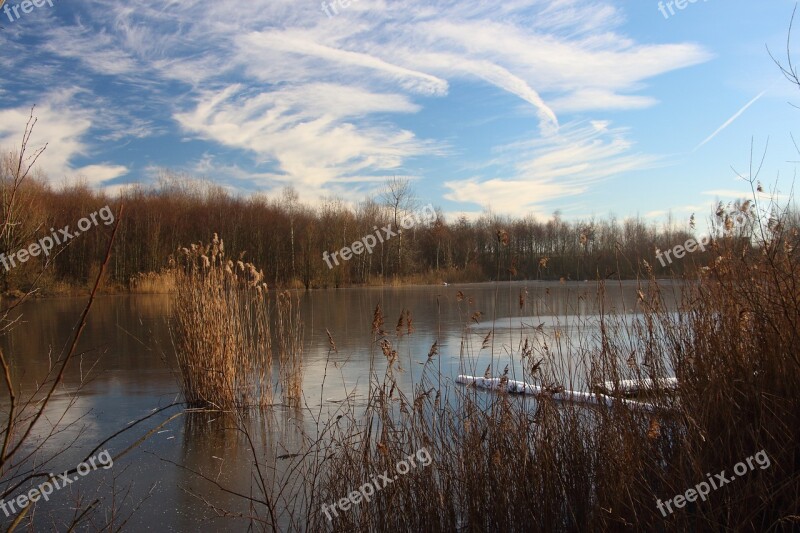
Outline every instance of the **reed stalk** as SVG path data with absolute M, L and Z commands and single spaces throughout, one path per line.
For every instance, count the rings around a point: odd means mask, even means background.
M 300 304 L 298 296 L 293 299 L 291 291 L 283 291 L 278 297 L 276 318 L 279 367 L 279 379 L 283 401 L 288 405 L 298 405 L 302 396 L 303 362 L 303 325 L 300 315 Z
M 223 241 L 215 234 L 210 244 L 192 244 L 190 248 L 180 248 L 171 263 L 175 281 L 171 319 L 171 329 L 182 380 L 181 385 L 186 401 L 191 405 L 229 410 L 252 407 L 265 407 L 272 403 L 272 348 L 269 294 L 261 272 L 252 264 L 226 259 Z

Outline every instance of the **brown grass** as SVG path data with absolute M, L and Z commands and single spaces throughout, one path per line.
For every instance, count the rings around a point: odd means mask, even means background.
M 548 391 L 530 398 L 457 386 L 440 369 L 439 341 L 433 344 L 411 390 L 405 374 L 423 354 L 404 353 L 404 337 L 412 333 L 410 313 L 403 314 L 392 332 L 378 306 L 373 321 L 374 341 L 366 408 L 357 404 L 352 393 L 344 403 L 302 411 L 317 423 L 317 435 L 308 435 L 284 457 L 264 461 L 272 467 L 269 475 L 256 474 L 259 490 L 251 499 L 250 526 L 266 530 L 299 531 L 534 531 L 794 531 L 800 526 L 800 273 L 797 258 L 800 233 L 788 214 L 771 206 L 752 216 L 754 233 L 747 238 L 726 233 L 725 212 L 707 264 L 697 278 L 684 280 L 678 312 L 670 312 L 668 285 L 660 285 L 652 274 L 640 283 L 635 317 L 623 308 L 617 315 L 601 304 L 599 327 L 579 328 L 575 338 L 562 323 L 553 328 L 534 326 L 512 334 L 498 330 L 476 336 L 465 327 L 460 350 L 461 368 L 474 374 L 478 354 L 499 342 L 504 350 L 495 350 L 487 374 L 534 383 Z M 614 381 L 642 378 L 658 379 L 675 375 L 679 381 L 679 391 L 654 388 L 646 395 L 649 409 L 616 398 L 610 406 L 556 401 L 553 392 L 588 388 L 599 381 Z M 321 505 L 334 503 L 424 447 L 433 457 L 430 466 L 413 469 L 359 504 L 328 521 Z M 754 470 L 697 500 L 664 517 L 657 505 L 724 471 L 764 450 L 771 466 Z M 465 326 L 487 305 L 462 294 L 458 299 Z M 523 317 L 542 305 L 520 294 L 518 313 Z M 597 298 L 603 303 L 606 285 L 598 281 Z M 507 369 L 523 368 L 521 377 Z M 262 452 L 252 450 L 257 465 Z
M 277 338 L 279 365 L 279 380 L 284 403 L 288 405 L 299 405 L 302 394 L 302 384 L 303 374 L 302 370 L 303 356 L 303 325 L 300 316 L 300 305 L 299 298 L 295 297 L 294 302 L 291 291 L 283 291 L 278 297 L 276 318 L 277 328 Z
M 653 410 L 638 409 L 619 401 L 609 408 L 557 402 L 546 392 L 531 400 L 502 393 L 485 393 L 469 388 L 453 388 L 437 368 L 438 348 L 432 347 L 419 384 L 410 396 L 403 395 L 398 342 L 376 326 L 376 345 L 380 345 L 388 367 L 382 378 L 373 374 L 366 411 L 351 406 L 331 430 L 321 477 L 311 486 L 310 530 L 318 531 L 791 531 L 800 527 L 800 309 L 800 273 L 797 260 L 798 232 L 772 205 L 773 220 L 751 241 L 721 232 L 713 247 L 713 258 L 699 279 L 687 280 L 678 314 L 668 312 L 662 287 L 652 277 L 642 283 L 639 295 L 639 318 L 632 321 L 603 312 L 599 338 L 570 342 L 562 330 L 527 329 L 510 355 L 524 364 L 524 380 L 556 390 L 598 381 L 678 376 L 680 393 L 656 389 L 647 396 Z M 329 522 L 320 506 L 340 499 L 424 446 L 434 456 L 430 467 L 416 469 Z M 723 470 L 730 474 L 734 465 L 764 449 L 771 466 L 754 470 L 711 493 L 706 501 L 693 502 L 665 517 L 657 508 L 657 500 L 668 500 Z M 462 342 L 462 366 L 478 351 L 467 334 Z M 604 287 L 600 282 L 597 295 L 602 299 Z
M 129 292 L 136 294 L 166 294 L 174 292 L 176 289 L 175 271 L 167 269 L 160 272 L 151 272 L 138 274 L 132 277 L 129 282 Z
M 224 243 L 215 236 L 209 245 L 192 244 L 190 248 L 179 249 L 173 268 L 176 287 L 172 309 L 172 324 L 173 340 L 182 378 L 182 388 L 186 401 L 192 406 L 209 406 L 224 410 L 269 405 L 272 400 L 272 362 L 268 291 L 262 275 L 252 264 L 228 260 L 225 255 Z

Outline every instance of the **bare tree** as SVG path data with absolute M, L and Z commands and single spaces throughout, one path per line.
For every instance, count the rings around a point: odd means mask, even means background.
M 32 108 L 24 130 L 18 152 L 8 154 L 0 160 L 0 205 L 2 219 L 0 223 L 0 253 L 6 254 L 17 249 L 29 240 L 37 228 L 31 226 L 29 213 L 24 213 L 25 201 L 23 191 L 23 185 L 26 179 L 30 176 L 32 167 L 45 150 L 47 145 L 38 148 L 30 154 L 26 154 L 32 133 L 37 120 L 33 115 L 34 108 Z M 8 279 L 5 271 L 0 268 L 3 284 L 3 291 L 8 289 Z
M 292 284 L 296 278 L 295 257 L 295 247 L 294 228 L 295 216 L 298 205 L 299 196 L 293 185 L 288 185 L 283 190 L 282 197 L 285 207 L 288 212 L 290 221 L 291 256 L 292 278 Z
M 397 241 L 398 241 L 397 251 L 398 265 L 397 274 L 402 276 L 402 258 L 403 248 L 402 233 L 397 230 L 401 216 L 414 209 L 416 202 L 416 197 L 408 179 L 400 178 L 394 176 L 386 184 L 381 194 L 381 198 L 391 213 L 393 222 L 393 227 L 398 233 Z

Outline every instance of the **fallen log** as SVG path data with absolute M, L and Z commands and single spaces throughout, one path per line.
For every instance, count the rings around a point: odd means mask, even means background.
M 459 375 L 454 382 L 483 389 L 517 394 L 538 396 L 546 395 L 559 402 L 571 402 L 610 406 L 617 402 L 621 402 L 625 405 L 650 411 L 656 410 L 655 406 L 649 403 L 614 397 L 603 393 L 563 390 L 564 389 L 554 390 L 520 381 L 498 378 L 475 377 L 466 375 Z

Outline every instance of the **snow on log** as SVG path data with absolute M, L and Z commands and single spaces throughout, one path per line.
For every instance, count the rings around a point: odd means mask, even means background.
M 650 411 L 656 409 L 652 404 L 625 399 L 616 398 L 597 392 L 587 392 L 566 390 L 555 392 L 548 392 L 543 387 L 519 381 L 496 378 L 475 377 L 464 375 L 458 375 L 455 381 L 457 383 L 489 390 L 504 390 L 509 393 L 538 395 L 547 394 L 557 401 L 564 402 L 589 403 L 590 404 L 611 406 L 615 402 L 621 402 L 626 405 Z
M 596 390 L 603 394 L 614 395 L 615 391 L 626 396 L 635 395 L 644 392 L 652 391 L 656 388 L 664 389 L 673 391 L 678 389 L 678 382 L 677 378 L 672 377 L 670 378 L 661 378 L 655 381 L 651 379 L 647 378 L 633 380 L 607 381 L 595 386 Z
M 490 378 L 459 375 L 456 379 L 456 383 L 468 385 L 473 385 L 479 388 L 491 390 L 500 390 L 502 381 L 501 378 Z M 520 381 L 508 380 L 505 383 L 506 391 L 510 393 L 527 394 L 539 394 L 543 392 L 543 388 Z

